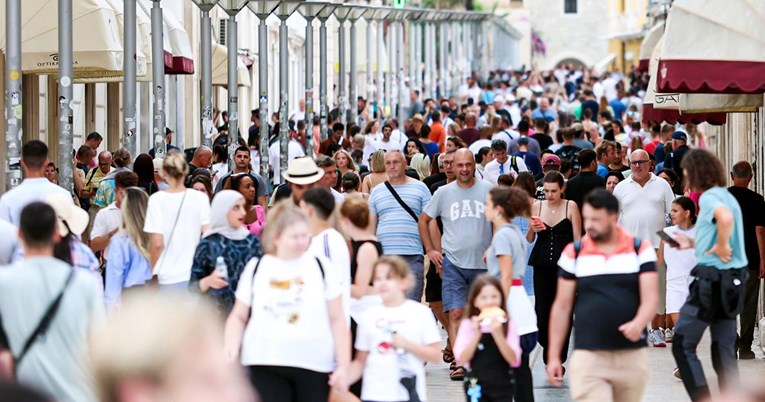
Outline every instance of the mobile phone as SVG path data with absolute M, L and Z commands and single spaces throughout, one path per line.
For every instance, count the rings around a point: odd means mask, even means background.
M 659 237 L 672 247 L 676 248 L 680 248 L 680 244 L 674 239 L 665 232 L 663 230 L 659 230 L 661 231 L 656 232 Z

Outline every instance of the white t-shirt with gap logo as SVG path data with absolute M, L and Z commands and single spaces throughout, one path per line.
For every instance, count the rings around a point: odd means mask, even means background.
M 308 252 L 296 260 L 283 260 L 271 255 L 264 255 L 253 278 L 253 274 L 258 261 L 255 257 L 246 265 L 239 282 L 235 295 L 238 301 L 250 307 L 250 318 L 244 332 L 241 350 L 241 364 L 245 366 L 262 365 L 299 368 L 324 373 L 332 372 L 335 367 L 335 348 L 326 302 L 342 295 L 335 271 L 325 257 L 318 257 L 323 267 L 324 277 L 315 256 Z
M 152 195 L 149 199 L 144 228 L 145 232 L 163 235 L 164 243 L 164 248 L 155 266 L 155 271 L 158 275 L 159 283 L 163 285 L 180 283 L 190 280 L 192 263 L 194 254 L 201 237 L 203 226 L 210 223 L 210 204 L 207 195 L 196 190 L 186 189 L 185 192 L 172 193 L 166 192 L 158 192 Z
M 346 318 L 349 322 L 350 318 L 350 286 L 351 282 L 350 273 L 350 252 L 345 238 L 336 229 L 330 228 L 313 237 L 309 247 L 309 252 L 314 256 L 327 258 L 330 262 L 330 266 L 335 272 L 343 297 L 343 306 Z
M 440 334 L 431 310 L 418 302 L 407 300 L 397 307 L 388 307 L 380 305 L 369 308 L 360 318 L 355 346 L 357 350 L 369 353 L 364 367 L 361 400 L 388 401 L 399 401 L 410 400 L 408 392 L 400 382 L 401 377 L 415 376 L 417 393 L 421 401 L 426 401 L 426 380 L 423 360 L 403 350 L 397 350 L 391 343 L 394 332 L 412 342 L 422 345 L 427 345 L 440 342 Z

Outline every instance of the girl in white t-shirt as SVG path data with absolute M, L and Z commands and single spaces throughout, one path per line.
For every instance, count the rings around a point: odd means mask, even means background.
M 666 263 L 666 312 L 671 316 L 671 323 L 675 323 L 679 316 L 679 311 L 689 295 L 689 286 L 694 279 L 690 273 L 697 263 L 694 249 L 680 249 L 672 247 L 662 240 L 659 248 L 658 263 Z M 673 201 L 670 213 L 670 217 L 674 226 L 665 228 L 664 232 L 673 237 L 679 232 L 692 239 L 695 238 L 696 207 L 694 202 L 688 197 L 682 196 Z
M 408 265 L 401 257 L 381 257 L 374 266 L 373 285 L 382 299 L 383 304 L 370 307 L 359 320 L 357 338 L 355 343 L 356 355 L 350 369 L 349 380 L 356 381 L 363 376 L 361 397 L 362 401 L 404 401 L 415 400 L 426 401 L 425 362 L 436 363 L 440 361 L 440 335 L 432 313 L 429 308 L 419 303 L 407 299 L 406 294 L 412 284 L 412 280 Z M 415 392 L 420 399 L 412 398 Z
M 520 338 L 514 322 L 510 321 L 505 306 L 505 297 L 500 280 L 488 273 L 476 278 L 472 284 L 465 309 L 465 315 L 460 324 L 455 342 L 454 351 L 458 364 L 471 370 L 465 375 L 466 381 L 465 385 L 468 400 L 509 401 L 513 399 L 514 392 L 512 368 L 518 368 L 521 363 L 521 355 Z
M 314 256 L 307 252 L 311 236 L 308 219 L 292 202 L 284 202 L 269 210 L 268 223 L 262 237 L 266 245 L 267 254 L 260 259 L 252 259 L 246 266 L 237 286 L 235 305 L 226 322 L 224 341 L 225 352 L 232 361 L 239 359 L 242 365 L 248 367 L 251 381 L 264 402 L 302 402 L 327 400 L 331 385 L 339 391 L 347 391 L 346 373 L 350 360 L 350 336 L 343 309 L 340 286 L 337 274 L 326 258 Z M 329 373 L 334 372 L 330 382 Z

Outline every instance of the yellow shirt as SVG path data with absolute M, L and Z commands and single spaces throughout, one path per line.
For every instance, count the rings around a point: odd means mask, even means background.
M 84 185 L 83 190 L 91 192 L 94 192 L 98 189 L 100 181 L 107 175 L 112 172 L 113 168 L 110 167 L 109 171 L 105 173 L 98 167 L 95 168 L 86 174 L 84 180 Z M 92 172 L 95 171 L 95 173 Z

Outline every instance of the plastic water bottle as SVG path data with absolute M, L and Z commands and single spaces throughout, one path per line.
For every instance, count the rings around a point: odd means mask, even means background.
M 218 256 L 216 260 L 215 269 L 217 275 L 224 279 L 228 280 L 228 275 L 227 266 L 224 260 L 223 256 Z

